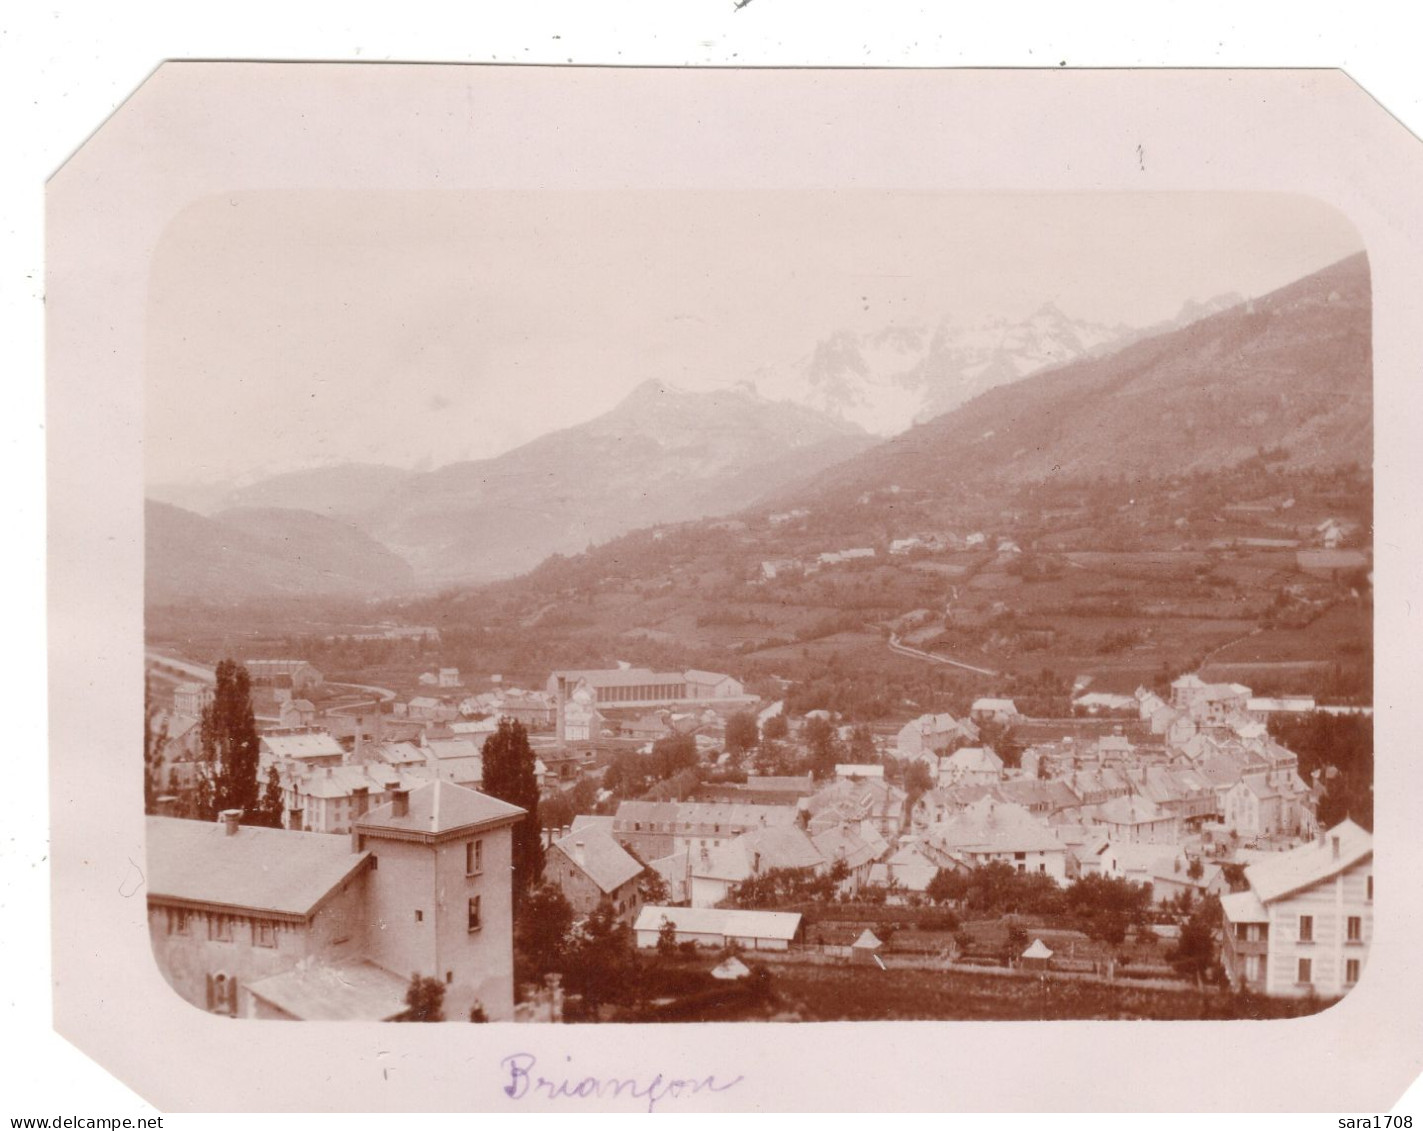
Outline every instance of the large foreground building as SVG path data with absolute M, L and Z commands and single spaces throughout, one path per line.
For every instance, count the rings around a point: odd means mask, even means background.
M 1311 842 L 1250 865 L 1244 870 L 1249 889 L 1222 897 L 1223 924 L 1222 962 L 1233 985 L 1277 996 L 1339 996 L 1352 989 L 1362 975 L 1372 937 L 1373 887 L 1372 836 L 1348 819 Z
M 445 1016 L 464 1021 L 477 1001 L 492 1021 L 513 1015 L 512 902 L 512 829 L 524 810 L 441 780 L 415 788 L 395 790 L 391 800 L 358 818 L 349 838 L 322 833 L 242 826 L 240 811 L 229 811 L 219 823 L 148 817 L 148 915 L 153 950 L 161 972 L 178 993 L 195 1006 L 231 1016 L 312 1020 L 387 1020 L 403 1011 L 411 975 L 438 978 L 446 987 Z

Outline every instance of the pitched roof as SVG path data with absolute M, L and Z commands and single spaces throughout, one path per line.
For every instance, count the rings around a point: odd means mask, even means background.
M 407 814 L 399 817 L 394 815 L 394 801 L 373 809 L 356 824 L 361 832 L 389 831 L 433 835 L 446 833 L 487 824 L 521 818 L 526 815 L 525 810 L 498 799 L 443 780 L 437 780 L 410 791 Z
M 942 826 L 936 826 L 929 837 L 946 851 L 965 851 L 975 853 L 994 853 L 1012 851 L 1065 851 L 1065 846 L 1054 830 L 1019 806 L 1011 803 L 997 803 L 984 798 L 954 816 Z
M 1267 904 L 1317 883 L 1324 881 L 1372 856 L 1372 835 L 1351 820 L 1347 819 L 1316 840 L 1250 865 L 1245 870 L 1246 879 L 1260 900 Z
M 887 851 L 888 845 L 877 832 L 865 837 L 857 826 L 838 825 L 813 833 L 810 838 L 817 852 L 826 860 L 832 862 L 843 860 L 846 865 L 853 869 L 875 860 Z
M 1040 938 L 1035 938 L 1031 945 L 1022 953 L 1021 958 L 1044 960 L 1051 958 L 1054 952 L 1047 947 Z
M 1220 899 L 1222 911 L 1226 920 L 1232 923 L 1255 923 L 1268 922 L 1268 911 L 1253 891 L 1248 890 L 1222 895 Z
M 345 752 L 338 741 L 331 734 L 324 732 L 287 735 L 266 735 L 261 738 L 261 743 L 267 747 L 273 757 L 301 759 L 319 757 L 343 757 Z
M 719 980 L 738 980 L 749 976 L 750 970 L 741 960 L 734 955 L 730 955 L 710 971 L 711 976 Z
M 583 679 L 592 686 L 650 686 L 668 684 L 683 684 L 686 676 L 679 672 L 655 672 L 646 668 L 563 670 L 552 673 L 554 677 L 562 677 L 571 684 Z
M 223 823 L 151 816 L 146 819 L 148 873 L 146 881 L 150 897 L 209 904 L 294 917 L 307 917 L 343 880 L 365 864 L 370 854 L 352 852 L 349 837 L 242 825 L 230 836 Z
M 1101 804 L 1097 810 L 1099 819 L 1105 823 L 1124 825 L 1132 825 L 1159 821 L 1169 819 L 1171 815 L 1161 810 L 1153 801 L 1141 794 L 1115 797 Z
M 410 742 L 385 742 L 374 747 L 373 754 L 383 762 L 392 765 L 415 764 L 424 764 L 427 760 L 423 751 L 417 746 Z
M 798 931 L 802 917 L 801 913 L 714 908 L 678 907 L 647 905 L 642 908 L 634 927 L 635 931 L 657 931 L 664 917 L 684 933 L 717 934 L 731 937 L 791 940 Z
M 946 763 L 951 767 L 967 771 L 990 772 L 999 773 L 1003 767 L 1002 759 L 989 747 L 963 747 L 941 760 L 941 764 Z
M 552 844 L 574 865 L 582 871 L 606 894 L 611 894 L 642 872 L 643 867 L 603 829 L 583 827 Z
M 727 674 L 694 669 L 690 669 L 682 674 L 688 682 L 713 684 L 733 678 Z
M 665 802 L 622 801 L 615 817 L 620 828 L 625 828 L 628 821 L 675 824 L 681 826 L 722 827 L 728 834 L 738 828 L 767 827 L 795 823 L 796 811 L 793 805 L 761 805 L 740 803 Z
M 783 826 L 753 829 L 710 851 L 704 861 L 693 857 L 692 875 L 702 878 L 740 882 L 757 873 L 777 869 L 799 869 L 819 867 L 825 859 L 810 837 L 795 824 Z
M 408 982 L 368 961 L 333 965 L 319 963 L 301 964 L 289 970 L 246 984 L 247 991 L 300 1020 L 335 1021 L 387 1021 L 406 1011 Z
M 420 784 L 421 779 L 414 777 L 408 769 L 403 771 L 393 767 L 377 768 L 372 774 L 365 765 L 343 765 L 331 767 L 313 767 L 289 783 L 296 793 L 308 797 L 330 799 L 350 797 L 356 789 L 363 787 L 374 793 L 383 792 L 391 780 L 398 780 L 408 787 Z
M 610 815 L 579 814 L 574 816 L 569 832 L 577 832 L 581 830 L 599 830 L 611 834 L 613 827 L 614 818 Z
M 483 744 L 465 736 L 445 738 L 426 738 L 426 748 L 432 756 L 438 759 L 482 757 Z
M 1071 808 L 1080 805 L 1081 801 L 1080 797 L 1069 784 L 1058 779 L 1047 781 L 1045 791 L 1051 808 L 1055 811 L 1065 808 Z

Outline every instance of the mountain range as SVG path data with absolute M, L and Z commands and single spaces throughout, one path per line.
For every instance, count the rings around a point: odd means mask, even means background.
M 1301 468 L 1370 463 L 1372 452 L 1371 286 L 1367 259 L 1361 253 L 1274 292 L 1190 323 L 1184 328 L 1142 339 L 1105 357 L 1087 358 L 989 391 L 957 409 L 903 433 L 821 475 L 808 490 L 785 493 L 780 505 L 810 505 L 895 485 L 936 493 L 971 484 L 982 491 L 1065 478 L 1162 476 L 1221 470 L 1269 450 L 1287 465 Z
M 199 598 L 217 602 L 237 601 L 253 597 L 297 596 L 318 594 L 349 595 L 407 590 L 415 579 L 410 565 L 349 522 L 303 510 L 270 508 L 238 508 L 207 517 L 150 499 L 145 504 L 146 599 L 156 604 Z
M 790 366 L 766 368 L 756 375 L 756 388 L 769 397 L 800 403 L 854 423 L 879 436 L 889 436 L 950 411 L 987 391 L 1049 368 L 1110 353 L 1144 337 L 1169 332 L 1242 302 L 1238 294 L 1222 294 L 1204 302 L 1188 301 L 1173 320 L 1143 329 L 1072 319 L 1050 301 L 1020 321 L 996 318 L 964 326 L 945 316 L 938 324 L 893 324 L 865 333 L 841 331 L 817 342 L 813 349 Z
M 356 463 L 277 475 L 239 488 L 152 490 L 148 510 L 149 597 L 154 600 L 287 593 L 381 593 L 517 575 L 554 553 L 571 554 L 638 528 L 775 506 L 812 505 L 894 485 L 937 494 L 973 483 L 981 491 L 1062 477 L 1207 471 L 1232 465 L 1263 449 L 1284 450 L 1298 466 L 1367 461 L 1371 450 L 1370 290 L 1367 263 L 1362 253 L 1264 297 L 1242 303 L 1229 296 L 1186 306 L 1173 322 L 1150 332 L 1076 322 L 1049 304 L 1025 320 L 973 327 L 887 327 L 869 334 L 840 333 L 821 341 L 796 366 L 757 374 L 757 383 L 698 393 L 650 380 L 598 419 L 543 436 L 492 459 L 461 462 L 425 472 Z M 899 433 L 879 443 L 871 433 Z
M 149 567 L 155 594 L 239 591 L 248 573 L 253 592 L 270 593 L 310 585 L 314 592 L 347 592 L 365 582 L 374 592 L 399 579 L 385 566 L 397 561 L 424 585 L 485 580 L 519 574 L 555 553 L 573 553 L 637 527 L 737 511 L 862 451 L 874 442 L 862 429 L 806 407 L 766 400 L 745 387 L 690 393 L 655 380 L 642 384 L 611 411 L 585 424 L 554 432 L 493 459 L 456 463 L 424 474 L 359 463 L 281 475 L 206 500 L 212 518 L 150 499 Z M 359 561 L 339 567 L 344 552 L 371 556 L 381 567 L 367 571 Z M 189 551 L 175 534 L 181 529 L 192 538 Z

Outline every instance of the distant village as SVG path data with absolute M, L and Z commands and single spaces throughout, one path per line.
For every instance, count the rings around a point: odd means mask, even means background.
M 520 688 L 438 666 L 419 677 L 419 694 L 331 684 L 308 661 L 246 659 L 258 745 L 258 779 L 280 793 L 279 827 L 257 827 L 239 810 L 192 819 L 215 671 L 175 654 L 147 653 L 160 757 L 159 795 L 148 819 L 148 910 L 155 955 L 168 981 L 193 1005 L 232 1017 L 388 1020 L 407 1014 L 412 975 L 439 982 L 448 1020 L 561 1020 L 571 1004 L 557 974 L 523 984 L 515 957 L 516 905 L 509 888 L 515 826 L 537 820 L 544 852 L 543 885 L 562 894 L 578 923 L 598 915 L 619 925 L 631 961 L 676 960 L 728 989 L 809 969 L 1036 980 L 1033 986 L 1134 984 L 1168 993 L 1217 978 L 1217 992 L 1328 1002 L 1358 983 L 1372 936 L 1372 835 L 1351 819 L 1323 828 L 1317 816 L 1330 773 L 1301 774 L 1298 756 L 1270 737 L 1269 720 L 1328 712 L 1308 697 L 1257 698 L 1248 687 L 1180 675 L 1165 694 L 1079 695 L 1073 719 L 1026 718 L 1010 698 L 978 698 L 965 715 L 926 714 L 891 728 L 852 727 L 822 711 L 789 718 L 782 702 L 758 698 L 730 673 L 636 667 L 551 671 L 543 687 Z M 484 793 L 486 743 L 506 719 L 527 733 L 539 792 L 538 815 Z M 649 758 L 672 745 L 685 756 L 675 772 L 631 796 L 626 761 Z M 801 772 L 763 772 L 768 747 Z

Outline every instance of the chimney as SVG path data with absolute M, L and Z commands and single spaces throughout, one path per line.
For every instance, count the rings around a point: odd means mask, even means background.
M 1332 846 L 1332 854 L 1334 859 L 1338 859 L 1341 854 L 1341 839 L 1338 834 L 1334 834 L 1331 838 Z
M 363 716 L 358 716 L 356 720 L 353 756 L 353 761 L 359 764 L 364 763 L 364 730 L 365 720 Z
M 392 789 L 393 817 L 405 817 L 409 815 L 409 789 L 402 787 Z
M 237 835 L 243 810 L 239 809 L 228 809 L 222 811 L 220 815 L 225 829 L 225 835 L 230 836 Z
M 586 861 L 585 852 L 585 842 L 581 839 L 576 841 L 573 847 L 573 857 L 576 863 L 581 867 L 585 866 Z

